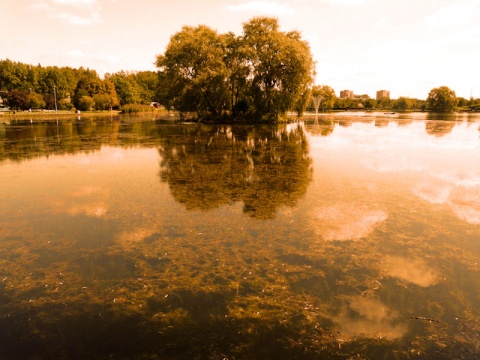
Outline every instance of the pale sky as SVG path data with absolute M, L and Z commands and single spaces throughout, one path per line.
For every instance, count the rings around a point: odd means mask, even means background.
M 277 17 L 282 31 L 298 30 L 310 44 L 316 65 L 318 86 L 325 84 L 334 88 L 336 94 L 345 89 L 375 97 L 377 90 L 390 90 L 392 99 L 404 96 L 425 99 L 432 88 L 448 85 L 459 96 L 480 98 L 480 0 L 207 0 L 201 1 L 169 0 L 0 0 L 0 58 L 31 64 L 94 68 L 102 76 L 107 72 L 116 72 L 122 70 L 156 70 L 154 64 L 156 54 L 163 54 L 171 36 L 180 30 L 183 25 L 195 26 L 204 24 L 222 33 L 231 31 L 240 35 L 243 23 L 255 16 L 267 15 Z

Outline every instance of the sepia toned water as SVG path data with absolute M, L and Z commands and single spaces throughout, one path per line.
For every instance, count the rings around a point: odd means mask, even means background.
M 303 118 L 301 122 L 284 125 L 228 125 L 184 124 L 147 118 L 81 119 L 42 122 L 18 121 L 0 124 L 0 359 L 87 358 L 196 359 L 330 359 L 480 359 L 480 118 L 472 115 L 354 113 Z

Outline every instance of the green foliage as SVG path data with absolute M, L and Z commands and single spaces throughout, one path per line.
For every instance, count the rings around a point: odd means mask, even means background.
M 46 104 L 44 100 L 42 95 L 38 93 L 32 92 L 31 91 L 28 95 L 28 107 L 31 109 L 41 109 L 45 108 Z
M 45 107 L 53 110 L 55 101 L 54 92 L 55 87 L 59 108 L 68 109 L 72 107 L 70 100 L 74 95 L 79 79 L 84 78 L 98 78 L 97 73 L 93 70 L 81 68 L 77 69 L 66 67 L 49 66 L 43 67 L 40 65 L 34 66 L 6 59 L 0 61 L 0 90 L 20 90 L 26 93 L 36 93 L 41 95 L 45 104 L 36 95 L 31 108 L 40 108 Z M 84 95 L 92 95 L 88 93 L 78 95 L 77 100 Z
M 318 106 L 322 111 L 326 110 L 330 110 L 335 106 L 336 97 L 334 89 L 329 86 L 325 85 L 315 86 L 312 89 L 312 99 L 314 107 Z
M 314 65 L 308 44 L 302 40 L 298 32 L 283 33 L 278 30 L 278 21 L 273 18 L 255 18 L 243 25 L 243 36 L 237 37 L 232 33 L 220 35 L 215 31 L 205 26 L 191 27 L 183 27 L 181 31 L 173 35 L 164 55 L 158 55 L 156 64 L 159 69 L 160 90 L 159 94 L 160 102 L 169 108 L 174 108 L 182 112 L 194 112 L 200 117 L 216 117 L 225 113 L 253 116 L 257 119 L 277 119 L 290 110 L 303 111 L 308 103 L 308 90 L 313 80 Z
M 83 76 L 78 82 L 75 91 L 73 101 L 77 109 L 83 110 L 84 104 L 81 104 L 82 98 L 86 96 L 93 99 L 95 103 L 99 108 L 100 110 L 118 106 L 119 102 L 114 83 L 108 79 L 102 80 L 95 74 Z
M 128 114 L 146 112 L 154 112 L 157 110 L 154 106 L 137 104 L 126 104 L 121 107 L 121 113 L 124 114 Z
M 83 111 L 88 111 L 92 110 L 93 106 L 94 106 L 95 102 L 93 98 L 87 95 L 84 95 L 78 100 L 77 109 Z
M 249 84 L 249 92 L 253 101 L 255 114 L 259 117 L 270 116 L 274 118 L 284 114 L 289 110 L 294 109 L 313 82 L 314 70 L 314 64 L 308 43 L 302 40 L 300 33 L 295 31 L 286 33 L 280 32 L 277 19 L 264 17 L 258 17 L 251 20 L 243 25 L 243 40 L 245 59 L 251 71 L 248 77 L 252 79 Z
M 454 91 L 445 86 L 440 86 L 442 87 L 432 89 L 428 95 L 427 102 L 429 107 L 432 111 L 436 111 L 449 112 L 454 110 L 457 103 L 457 99 L 456 95 Z
M 404 97 L 400 97 L 399 99 L 395 100 L 393 105 L 393 109 L 399 111 L 405 111 L 410 110 L 412 109 L 414 105 L 412 100 L 408 98 Z
M 149 104 L 152 102 L 157 101 L 156 94 L 158 86 L 158 77 L 157 72 L 151 71 L 142 71 L 134 73 L 134 77 L 136 82 L 140 88 L 140 96 L 142 104 Z
M 135 74 L 122 71 L 114 74 L 106 74 L 106 78 L 114 84 L 119 100 L 120 105 L 131 104 L 138 104 L 142 102 L 141 95 L 141 88 L 136 81 Z
M 347 109 L 356 108 L 358 105 L 358 99 L 342 98 L 337 98 L 335 99 L 334 108 L 339 109 Z
M 375 99 L 370 98 L 362 100 L 362 104 L 364 105 L 365 109 L 373 109 L 375 108 L 377 104 Z
M 383 98 L 377 102 L 377 108 L 383 110 L 391 110 L 393 106 L 393 100 L 388 98 Z
M 25 110 L 29 109 L 29 98 L 28 93 L 25 92 L 20 90 L 12 90 L 7 93 L 6 97 L 7 103 L 10 108 L 14 110 Z
M 224 54 L 224 44 L 221 37 L 213 30 L 205 26 L 200 26 L 195 28 L 186 26 L 172 37 L 165 53 L 157 57 L 157 65 L 161 70 L 162 74 L 161 79 L 163 80 L 161 86 L 165 89 L 161 96 L 160 102 L 164 104 L 169 108 L 174 108 L 182 112 L 195 112 L 200 115 L 205 112 L 217 115 L 227 109 L 229 99 L 225 79 L 227 74 L 225 64 L 223 60 Z

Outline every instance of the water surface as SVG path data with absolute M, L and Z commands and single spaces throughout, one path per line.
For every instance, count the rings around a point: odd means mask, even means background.
M 480 350 L 479 336 L 480 172 L 480 121 L 470 115 L 445 121 L 418 115 L 392 117 L 379 115 L 321 116 L 295 124 L 271 126 L 203 125 L 156 121 L 129 121 L 98 119 L 85 121 L 0 124 L 0 358 L 238 358 L 373 358 L 478 358 Z

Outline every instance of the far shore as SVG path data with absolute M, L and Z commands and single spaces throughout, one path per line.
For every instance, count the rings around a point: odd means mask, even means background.
M 148 114 L 153 115 L 171 116 L 171 112 L 167 113 L 163 110 L 158 110 L 146 112 L 137 112 L 128 114 L 124 114 L 119 110 L 91 111 L 80 111 L 82 112 L 61 110 L 61 111 L 48 110 L 40 111 L 12 111 L 0 112 L 0 123 L 13 121 L 16 120 L 28 120 L 43 121 L 41 120 L 49 121 L 57 119 L 60 120 L 67 120 L 76 117 L 88 118 L 95 117 L 106 117 L 110 116 L 115 117 L 122 115 L 129 116 L 144 115 Z

